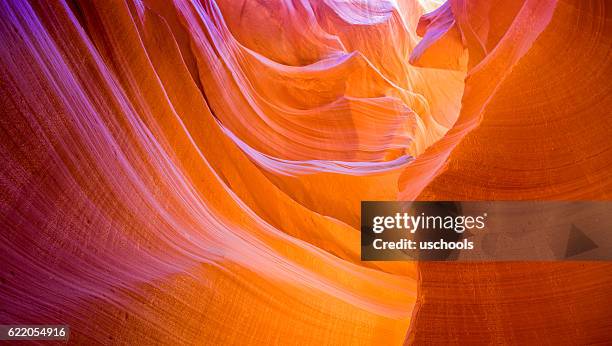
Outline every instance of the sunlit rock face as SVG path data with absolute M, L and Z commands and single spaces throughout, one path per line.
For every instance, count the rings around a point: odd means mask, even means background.
M 81 343 L 339 344 L 475 342 L 482 343 L 579 340 L 584 343 L 606 341 L 611 314 L 612 268 L 606 264 L 426 264 L 359 261 L 359 209 L 361 200 L 429 199 L 608 199 L 612 191 L 610 100 L 610 16 L 602 1 L 476 1 L 358 0 L 40 1 L 10 0 L 0 2 L 0 247 L 0 323 L 61 323 L 72 325 L 71 340 Z

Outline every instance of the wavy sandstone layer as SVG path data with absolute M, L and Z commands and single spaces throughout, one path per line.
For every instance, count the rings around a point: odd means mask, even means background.
M 242 0 L 46 1 L 0 0 L 0 173 L 0 323 L 59 323 L 72 325 L 71 340 L 78 343 L 353 344 L 545 342 L 601 342 L 611 339 L 612 266 L 600 263 L 457 264 L 360 262 L 359 212 L 360 200 L 434 199 L 608 199 L 612 193 L 611 106 L 610 8 L 601 1 L 501 1 L 453 0 L 440 6 L 436 1 L 398 0 Z
M 457 22 L 468 48 L 471 68 L 467 76 L 460 117 L 447 136 L 405 170 L 400 181 L 407 186 L 412 183 L 412 169 L 438 159 L 443 166 L 441 173 L 422 190 L 416 192 L 417 199 L 428 200 L 608 200 L 612 195 L 612 121 L 609 117 L 612 101 L 609 78 L 612 74 L 612 27 L 610 7 L 602 1 L 525 1 L 517 12 L 514 2 L 494 2 L 489 11 L 489 25 L 482 24 L 483 18 L 470 11 L 490 4 L 458 1 L 452 4 Z M 608 344 L 612 337 L 612 263 L 535 263 L 487 263 L 477 264 L 419 263 L 418 301 L 407 342 L 421 344 L 457 342 L 463 344 Z M 542 26 L 538 18 L 545 20 L 544 13 L 552 13 L 552 18 L 536 39 L 533 34 Z M 510 26 L 492 18 L 503 17 L 509 13 L 518 13 Z M 521 58 L 521 42 L 533 41 Z M 415 197 L 411 190 L 406 196 Z

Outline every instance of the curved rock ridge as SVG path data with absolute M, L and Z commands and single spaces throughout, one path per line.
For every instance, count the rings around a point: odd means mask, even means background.
M 579 340 L 584 343 L 605 342 L 612 275 L 608 264 L 459 264 L 367 262 L 360 261 L 360 200 L 607 199 L 611 191 L 609 124 L 610 16 L 602 1 L 564 1 L 396 0 L 164 0 L 56 1 L 0 0 L 0 198 L 0 324 L 70 324 L 72 342 L 83 344 L 380 344 L 460 342 L 484 343 Z M 527 328 L 524 310 L 535 325 Z
M 450 65 L 459 55 L 449 53 L 444 61 L 433 52 L 445 48 L 456 54 L 457 38 L 468 51 L 469 66 L 459 119 L 443 138 L 431 146 L 401 174 L 400 187 L 402 198 L 425 200 L 608 200 L 612 191 L 611 121 L 609 115 L 612 103 L 608 78 L 612 71 L 611 49 L 612 25 L 610 7 L 603 1 L 495 1 L 451 1 L 441 14 L 424 16 L 419 26 L 428 30 L 411 58 L 423 65 Z M 437 344 L 451 341 L 466 344 L 530 344 L 542 342 L 553 344 L 586 344 L 609 343 L 611 338 L 612 266 L 607 262 L 493 263 L 423 263 L 418 264 L 419 278 L 417 305 L 406 341 L 410 344 Z M 415 177 L 428 183 L 423 190 L 415 183 Z
M 369 343 L 380 338 L 402 342 L 416 296 L 414 264 L 361 263 L 359 259 L 358 201 L 362 199 L 393 199 L 397 193 L 396 178 L 417 153 L 447 130 L 456 115 L 463 86 L 462 73 L 420 70 L 408 65 L 406 56 L 416 40 L 393 4 L 280 2 L 272 4 L 252 1 L 242 4 L 221 1 L 67 2 L 8 1 L 0 3 L 0 61 L 2 99 L 1 250 L 3 255 L 0 320 L 4 323 L 62 323 L 72 325 L 72 340 L 81 343 L 182 343 L 204 340 L 209 343 L 269 343 L 280 340 L 326 341 L 351 340 Z M 428 88 L 427 75 L 450 81 L 445 89 Z M 385 43 L 392 54 L 385 56 L 377 42 L 381 34 L 397 34 Z

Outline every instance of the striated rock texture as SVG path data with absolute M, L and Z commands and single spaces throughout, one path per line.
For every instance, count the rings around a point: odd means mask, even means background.
M 399 185 L 410 186 L 418 170 L 443 167 L 424 189 L 403 188 L 404 197 L 427 200 L 609 200 L 612 196 L 612 122 L 611 116 L 612 104 L 610 77 L 612 73 L 612 7 L 603 1 L 553 1 L 498 2 L 458 1 L 450 2 L 456 25 L 469 52 L 469 69 L 459 119 L 446 136 L 418 158 L 402 174 Z M 524 263 L 485 263 L 479 264 L 419 263 L 418 303 L 406 343 L 423 344 L 457 343 L 466 344 L 609 344 L 612 339 L 612 263 L 574 263 L 568 262 Z M 489 16 L 476 15 L 481 8 Z M 517 13 L 511 22 L 505 16 Z
M 360 262 L 359 209 L 361 200 L 430 199 L 609 199 L 612 193 L 611 46 L 611 10 L 603 0 L 432 1 L 416 0 L 149 0 L 67 1 L 7 0 L 0 3 L 0 324 L 70 324 L 72 342 L 82 344 L 379 344 L 604 343 L 612 340 L 612 265 L 604 263 L 495 263 L 479 264 Z

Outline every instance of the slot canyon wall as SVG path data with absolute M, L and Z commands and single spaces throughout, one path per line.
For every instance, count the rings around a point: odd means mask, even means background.
M 493 263 L 360 262 L 359 206 L 362 200 L 608 200 L 612 194 L 612 87 L 612 7 L 603 0 L 432 1 L 402 0 L 155 0 L 65 1 L 9 0 L 0 2 L 0 324 L 70 324 L 72 342 L 80 344 L 286 344 L 405 344 L 604 343 L 612 340 L 612 264 L 601 262 Z

